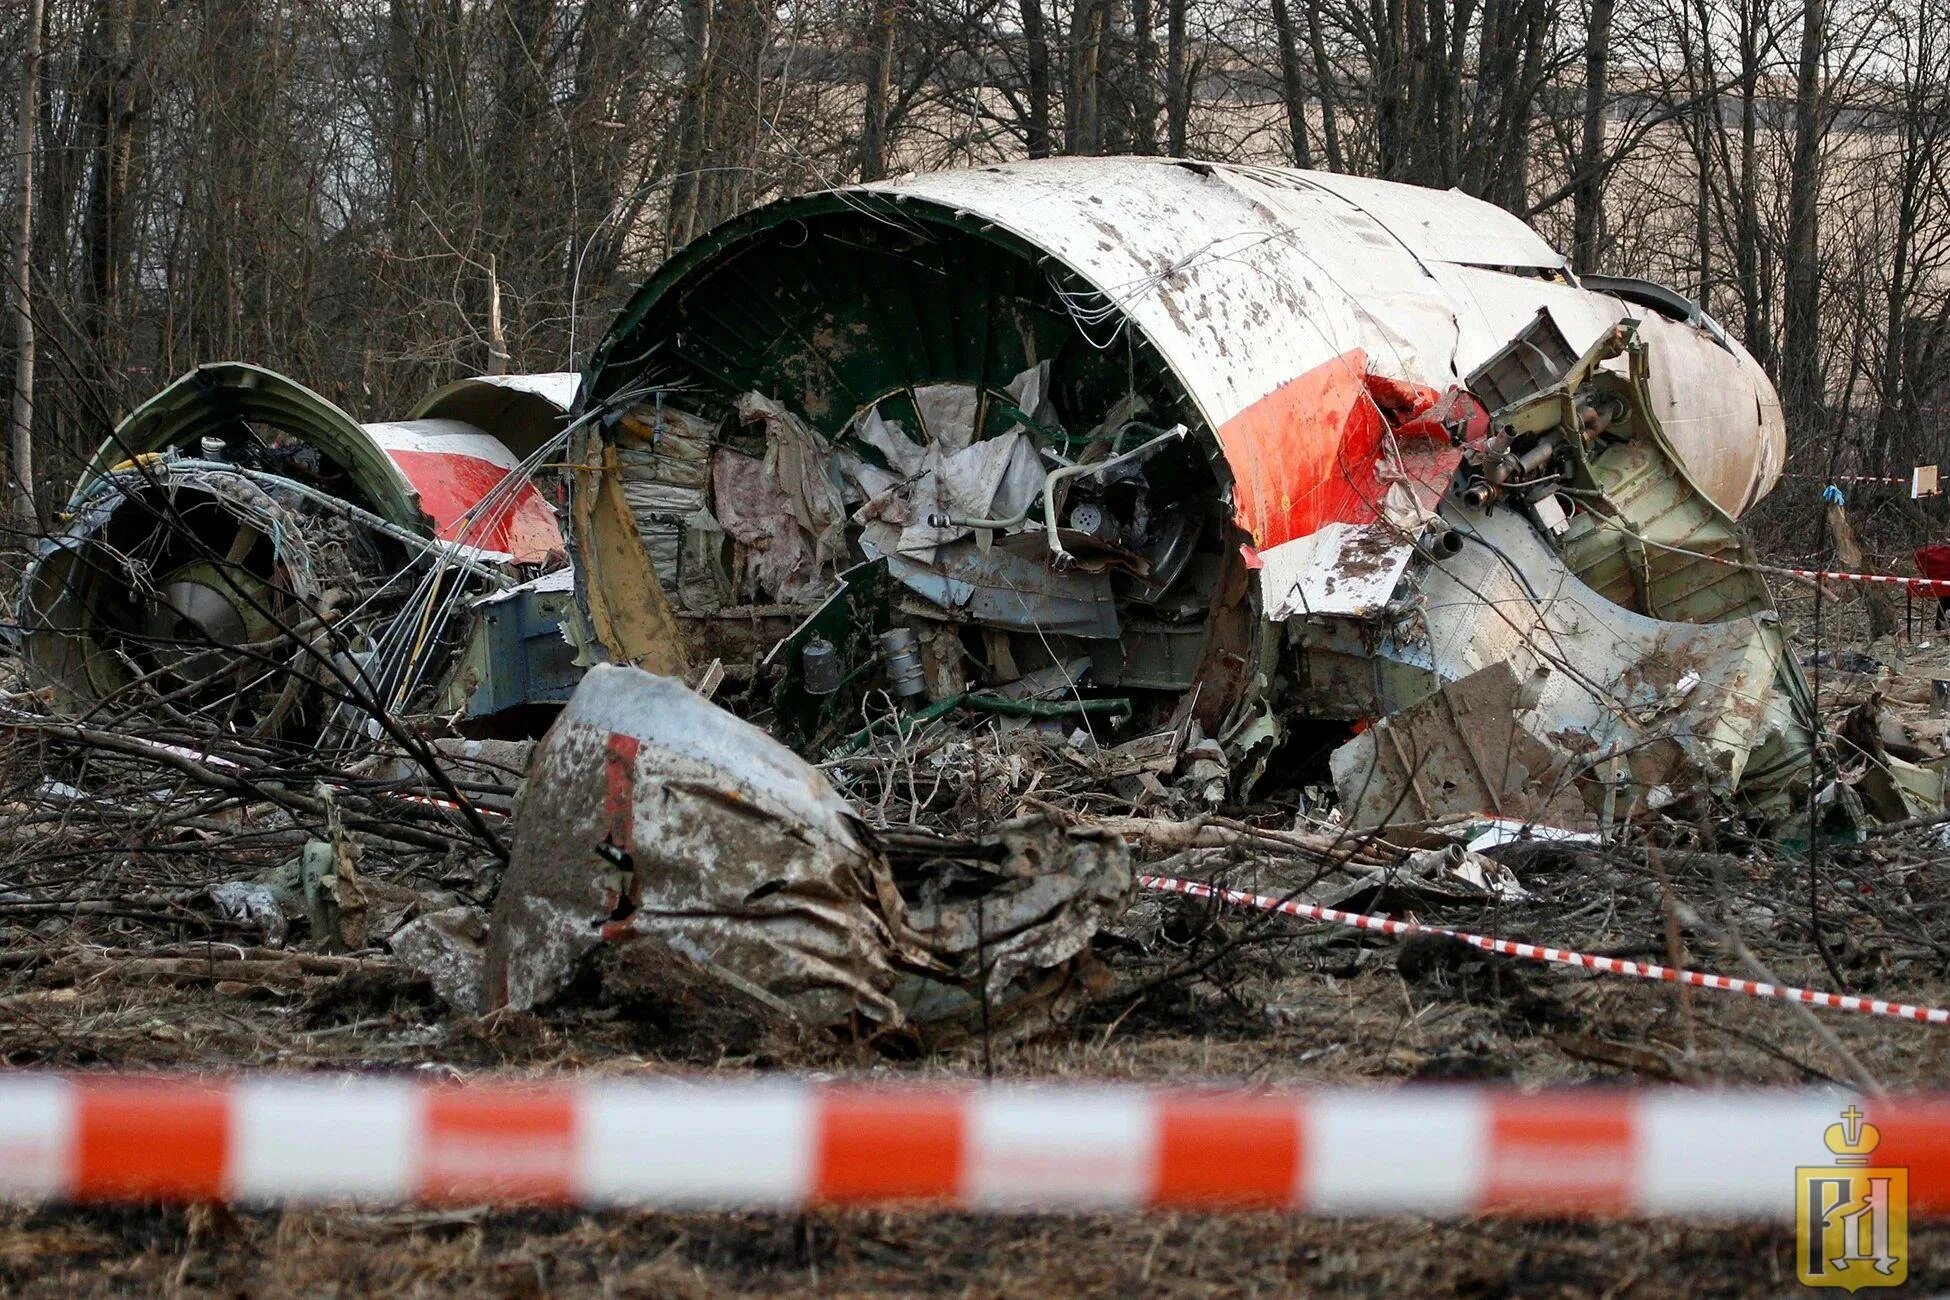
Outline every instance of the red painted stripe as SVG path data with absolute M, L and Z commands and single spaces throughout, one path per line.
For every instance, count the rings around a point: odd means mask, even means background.
M 635 769 L 641 742 L 635 737 L 620 733 L 610 733 L 605 748 L 605 777 L 604 820 L 606 836 L 612 845 L 627 850 L 632 845 Z
M 816 1162 L 812 1182 L 813 1200 L 835 1204 L 889 1200 L 954 1200 L 959 1194 L 965 1162 L 967 1121 L 958 1095 L 926 1095 L 871 1089 L 836 1089 L 823 1092 L 817 1101 Z
M 568 1203 L 575 1192 L 575 1118 L 572 1097 L 562 1090 L 478 1087 L 430 1089 L 423 1098 L 417 1194 L 423 1200 L 439 1202 L 504 1201 Z
M 74 1195 L 77 1200 L 144 1200 L 203 1201 L 223 1198 L 230 1141 L 229 1103 L 226 1089 L 197 1084 L 91 1080 L 78 1084 Z
M 1479 1206 L 1485 1210 L 1520 1211 L 1534 1215 L 1620 1213 L 1630 1208 L 1636 1174 L 1634 1128 L 1630 1100 L 1622 1095 L 1593 1092 L 1587 1096 L 1542 1096 L 1498 1095 L 1490 1105 L 1486 1175 Z
M 1225 422 L 1217 432 L 1234 480 L 1235 518 L 1260 550 L 1312 533 L 1329 521 L 1373 522 L 1380 493 L 1374 486 L 1374 466 L 1386 425 L 1366 386 L 1367 354 L 1357 348 L 1290 379 Z
M 1289 1099 L 1194 1096 L 1168 1098 L 1159 1105 L 1157 1170 L 1152 1203 L 1186 1208 L 1285 1207 L 1295 1203 L 1304 1152 L 1298 1105 Z

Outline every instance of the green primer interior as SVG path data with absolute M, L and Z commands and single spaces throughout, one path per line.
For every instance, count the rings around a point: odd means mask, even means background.
M 1053 398 L 1071 434 L 1086 430 L 1129 389 L 1145 396 L 1152 422 L 1200 428 L 1195 406 L 1147 342 L 1128 323 L 1108 348 L 1094 347 L 1066 309 L 1058 290 L 1089 295 L 1095 290 L 1049 256 L 1009 233 L 932 205 L 854 193 L 814 195 L 771 205 L 728 223 L 679 253 L 645 283 L 597 348 L 585 378 L 584 393 L 599 400 L 640 381 L 671 388 L 670 399 L 707 416 L 722 413 L 734 396 L 753 389 L 783 402 L 814 429 L 834 438 L 857 413 L 879 402 L 883 415 L 914 426 L 906 392 L 938 382 L 972 385 L 990 393 L 983 428 L 997 434 L 1014 423 L 997 398 L 1016 375 L 1041 360 L 1052 360 Z M 1116 324 L 1108 320 L 1090 328 L 1100 343 L 1109 340 Z

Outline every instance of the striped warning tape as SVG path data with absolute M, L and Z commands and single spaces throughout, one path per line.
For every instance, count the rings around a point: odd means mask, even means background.
M 1879 484 L 1911 487 L 1914 479 L 1909 475 L 1896 476 L 1884 475 L 1821 475 L 1801 473 L 1782 473 L 1781 478 L 1791 480 L 1830 483 Z
M 1661 546 L 1664 550 L 1751 571 L 1821 581 L 1834 581 L 1902 586 L 1921 594 L 1950 598 L 1950 580 L 1882 574 L 1818 570 L 1762 564 L 1669 546 Z
M 1582 953 L 1399 920 L 1383 915 L 1347 912 L 1317 905 L 1229 889 L 1179 878 L 1141 875 L 1138 882 L 1145 888 L 1203 898 L 1394 935 L 1444 936 L 1498 954 L 1657 981 L 1665 981 L 1765 998 L 1935 1024 L 1950 1023 L 1950 1010 L 1820 991 Z
M 1839 581 L 1902 586 L 1922 594 L 1950 598 L 1950 580 L 1885 574 L 1819 570 L 1764 564 L 1741 558 L 1689 549 L 1654 540 L 1623 526 L 1619 521 L 1607 519 L 1601 522 L 1638 542 L 1664 552 L 1753 572 L 1821 581 Z
M 451 1085 L 359 1076 L 255 1076 L 224 1082 L 0 1074 L 0 1200 L 505 1203 L 780 1209 L 912 1202 L 975 1209 L 1218 1209 L 1281 1207 L 1321 1213 L 1710 1214 L 1786 1219 L 1795 1207 L 1796 1166 L 1833 1164 L 1823 1136 L 1845 1106 L 1859 1106 L 1875 1129 L 1877 1166 L 1907 1166 L 1911 1213 L 1950 1217 L 1950 1097 L 1871 1099 L 1816 1092 L 1562 1091 L 1529 1094 L 1482 1088 L 1220 1092 L 1070 1084 L 954 1088 L 782 1082 L 572 1082 L 551 1086 Z
M 1950 598 L 1950 580 L 1945 580 L 1895 575 L 1813 570 L 1796 568 L 1773 568 L 1769 566 L 1752 566 L 1768 570 L 1819 581 L 1836 581 L 1903 586 L 1922 594 Z M 1733 561 L 1711 557 L 1736 567 L 1744 567 Z

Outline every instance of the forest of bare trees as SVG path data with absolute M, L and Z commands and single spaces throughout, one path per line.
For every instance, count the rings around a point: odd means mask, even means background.
M 357 411 L 393 411 L 438 380 L 494 367 L 565 368 L 585 353 L 624 294 L 669 251 L 730 214 L 770 197 L 890 173 L 1045 154 L 1148 153 L 1317 167 L 1460 188 L 1520 212 L 1588 269 L 1660 279 L 1699 299 L 1777 375 L 1803 433 L 1796 454 L 1842 457 L 1864 472 L 1944 455 L 1941 409 L 1950 382 L 1950 10 L 1919 0 L 1267 0 L 596 0 L 33 0 L 0 16 L 4 101 L 10 280 L 4 375 L 33 347 L 35 474 L 57 483 L 127 406 L 198 362 L 243 358 L 285 370 Z M 32 240 L 17 239 L 31 175 Z M 505 344 L 489 327 L 496 298 Z

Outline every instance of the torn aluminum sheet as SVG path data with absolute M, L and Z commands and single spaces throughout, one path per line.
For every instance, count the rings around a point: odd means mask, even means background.
M 1059 829 L 1044 821 L 1012 824 L 973 842 L 922 835 L 894 836 L 884 852 L 819 772 L 779 743 L 666 677 L 601 665 L 592 670 L 535 754 L 516 809 L 513 853 L 491 921 L 485 962 L 489 1005 L 527 1008 L 557 998 L 593 957 L 620 958 L 638 980 L 661 970 L 690 996 L 714 982 L 748 1012 L 770 1008 L 811 1026 L 952 1027 L 980 1005 L 985 980 L 992 1014 L 1038 1025 L 1073 1011 L 1093 988 L 1090 942 L 1102 922 L 1126 906 L 1133 884 L 1127 850 L 1117 837 Z
M 1560 382 L 1494 413 L 1495 435 L 1469 444 L 1466 483 L 1441 509 L 1456 551 L 1418 562 L 1377 656 L 1361 639 L 1368 629 L 1326 618 L 1292 626 L 1308 677 L 1302 701 L 1336 695 L 1374 723 L 1331 758 L 1344 809 L 1356 827 L 1481 815 L 1577 826 L 1684 808 L 1734 804 L 1785 830 L 1805 801 L 1806 754 L 1814 728 L 1811 697 L 1787 651 L 1765 587 L 1752 572 L 1711 562 L 1711 555 L 1746 557 L 1744 536 L 1691 482 L 1663 439 L 1645 393 L 1645 350 L 1625 330 L 1588 352 Z M 1553 531 L 1535 511 L 1533 499 L 1552 500 L 1571 526 Z M 1596 364 L 1618 353 L 1629 357 L 1624 376 Z M 1702 550 L 1684 554 L 1658 535 L 1687 539 Z

